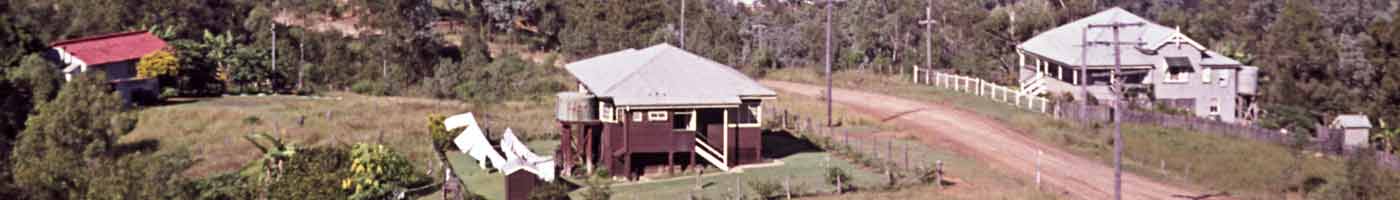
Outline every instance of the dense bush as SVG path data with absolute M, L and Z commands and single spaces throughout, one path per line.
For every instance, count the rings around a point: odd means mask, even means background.
M 353 175 L 350 169 L 351 163 L 351 153 L 344 148 L 330 147 L 320 147 L 318 148 L 307 148 L 298 150 L 297 154 L 285 162 L 278 178 L 274 179 L 266 185 L 265 189 L 268 199 L 347 199 L 353 193 L 335 186 L 339 185 L 345 178 Z
M 417 171 L 407 159 L 388 148 L 382 145 L 362 144 L 355 144 L 350 153 L 350 176 L 340 182 L 341 189 L 352 192 L 349 199 L 381 199 L 410 188 L 424 185 L 430 182 L 429 178 Z
M 367 80 L 363 80 L 357 82 L 351 86 L 351 91 L 359 94 L 375 96 L 383 96 L 388 94 L 386 87 L 382 82 L 378 81 Z
M 840 188 L 844 188 L 845 186 L 850 184 L 850 178 L 846 171 L 838 167 L 828 167 L 825 174 L 825 181 L 829 184 L 835 185 Z

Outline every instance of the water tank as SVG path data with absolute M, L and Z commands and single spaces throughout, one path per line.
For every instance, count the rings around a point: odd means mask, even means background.
M 1244 95 L 1257 95 L 1258 90 L 1259 70 L 1257 67 L 1249 66 L 1243 66 L 1237 75 L 1237 79 L 1238 83 L 1237 92 Z
M 562 92 L 557 94 L 557 106 L 556 113 L 558 121 L 571 122 L 576 122 L 597 121 L 597 111 L 598 107 L 592 96 L 576 92 Z

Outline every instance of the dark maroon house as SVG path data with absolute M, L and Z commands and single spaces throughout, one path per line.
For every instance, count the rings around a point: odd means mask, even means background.
M 613 176 L 637 177 L 648 166 L 661 166 L 668 170 L 687 165 L 709 164 L 726 171 L 735 166 L 761 162 L 762 142 L 762 101 L 776 99 L 776 93 L 730 67 L 666 44 L 661 44 L 639 50 L 629 49 L 574 62 L 566 65 L 567 70 L 579 80 L 578 91 L 559 94 L 559 117 L 562 140 L 558 158 L 566 175 L 581 163 L 584 169 L 607 169 Z

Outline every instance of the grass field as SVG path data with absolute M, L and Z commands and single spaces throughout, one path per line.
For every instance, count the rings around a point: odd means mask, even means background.
M 184 146 L 189 147 L 200 161 L 185 174 L 198 177 L 236 170 L 262 154 L 242 137 L 253 132 L 275 133 L 300 146 L 337 145 L 365 142 L 382 143 L 402 153 L 418 165 L 425 168 L 435 160 L 426 133 L 426 117 L 431 114 L 449 115 L 464 112 L 474 112 L 487 128 L 498 134 L 506 127 L 512 127 L 523 139 L 552 138 L 556 133 L 552 124 L 554 106 L 552 100 L 536 102 L 510 102 L 486 106 L 481 106 L 452 101 L 443 101 L 417 98 L 364 96 L 348 93 L 329 93 L 330 98 L 315 99 L 292 96 L 233 96 L 218 98 L 188 99 L 176 104 L 147 108 L 138 112 L 141 119 L 134 131 L 122 138 L 121 142 L 156 141 L 161 148 Z M 296 122 L 303 117 L 305 121 L 300 125 Z
M 1237 197 L 1273 199 L 1283 198 L 1285 188 L 1300 185 L 1305 179 L 1337 180 L 1344 173 L 1343 160 L 1334 157 L 1306 155 L 1299 159 L 1294 152 L 1283 146 L 1180 129 L 1168 128 L 1146 124 L 1130 124 L 1124 126 L 1125 148 L 1125 169 L 1136 174 L 1175 184 L 1188 185 L 1212 191 L 1230 192 Z M 877 75 L 860 72 L 839 72 L 834 75 L 834 85 L 845 88 L 855 88 L 907 98 L 950 105 L 1000 120 L 1022 132 L 1046 142 L 1064 147 L 1074 153 L 1097 159 L 1106 164 L 1111 164 L 1112 154 L 1111 125 L 1092 125 L 1086 126 L 1055 119 L 1043 114 L 1029 112 L 968 94 L 921 85 L 913 85 L 903 76 Z M 808 83 L 824 83 L 820 76 L 807 70 L 791 69 L 771 72 L 767 78 Z M 1288 167 L 1301 163 L 1301 175 L 1285 176 Z

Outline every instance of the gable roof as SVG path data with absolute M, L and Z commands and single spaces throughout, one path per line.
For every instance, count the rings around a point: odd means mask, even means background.
M 87 65 L 94 66 L 109 63 L 137 59 L 150 53 L 163 48 L 167 46 L 166 42 L 146 31 L 135 31 L 129 32 L 111 34 L 89 37 L 66 40 L 55 42 L 50 45 L 52 48 L 59 49 L 77 58 Z
M 565 68 L 588 89 L 599 97 L 611 97 L 616 105 L 649 106 L 678 105 L 717 105 L 740 104 L 740 97 L 768 97 L 777 96 L 775 92 L 761 85 L 733 68 L 663 43 L 639 50 L 629 49 L 590 58 L 567 64 Z
M 1333 122 L 1334 126 L 1338 126 L 1340 128 L 1373 128 L 1367 116 L 1363 115 L 1340 115 L 1335 118 Z
M 1086 56 L 1088 61 L 1082 63 L 1091 66 L 1109 66 L 1114 64 L 1113 47 L 1105 44 L 1094 44 L 1089 46 L 1087 51 L 1082 47 L 1085 40 L 1092 42 L 1106 42 L 1114 40 L 1113 30 L 1101 28 L 1087 29 L 1090 24 L 1127 23 L 1141 22 L 1144 26 L 1136 27 L 1127 27 L 1119 29 L 1119 41 L 1139 42 L 1141 45 L 1121 45 L 1123 65 L 1136 66 L 1152 65 L 1161 60 L 1157 55 L 1151 55 L 1139 50 L 1139 48 L 1156 49 L 1171 41 L 1186 41 L 1199 50 L 1204 50 L 1209 57 L 1201 60 L 1200 65 L 1240 65 L 1241 63 L 1212 51 L 1208 50 L 1181 34 L 1179 30 L 1158 24 L 1120 8 L 1114 7 L 1041 33 L 1017 46 L 1023 51 L 1068 65 L 1079 66 Z

